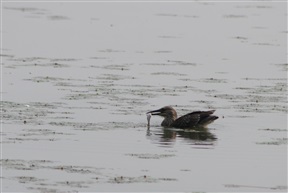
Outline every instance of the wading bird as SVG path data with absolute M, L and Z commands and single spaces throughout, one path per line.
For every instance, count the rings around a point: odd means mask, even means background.
M 166 127 L 171 127 L 185 129 L 193 128 L 198 127 L 205 127 L 209 124 L 211 123 L 219 117 L 212 115 L 215 111 L 216 110 L 204 111 L 198 111 L 192 112 L 178 118 L 177 117 L 177 112 L 170 106 L 166 106 L 162 108 L 160 108 L 160 109 L 147 112 L 147 114 L 156 115 L 158 115 L 164 117 L 164 119 L 161 124 L 161 126 Z

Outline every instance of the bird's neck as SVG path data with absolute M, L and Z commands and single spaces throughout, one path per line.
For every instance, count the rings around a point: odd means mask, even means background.
M 161 126 L 166 127 L 170 127 L 172 123 L 176 120 L 176 117 L 165 117 L 161 124 Z

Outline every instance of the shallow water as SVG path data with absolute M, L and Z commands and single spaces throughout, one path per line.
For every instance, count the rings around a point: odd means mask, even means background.
M 282 192 L 287 191 L 287 41 L 286 3 L 215 3 L 31 3 L 5 3 L 3 4 L 2 93 L 2 123 L 1 142 L 2 192 L 33 191 L 37 192 L 80 191 L 178 191 L 265 192 L 269 191 Z M 171 104 L 180 115 L 196 110 L 216 109 L 215 113 L 220 118 L 203 131 L 166 129 L 160 128 L 161 118 L 155 116 L 151 117 L 151 128 L 147 130 L 146 112 Z

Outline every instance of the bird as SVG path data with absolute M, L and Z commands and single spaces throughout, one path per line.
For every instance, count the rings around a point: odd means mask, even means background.
M 148 113 L 146 114 L 157 115 L 164 117 L 164 119 L 161 124 L 162 127 L 169 128 L 174 127 L 172 128 L 189 129 L 197 127 L 205 127 L 217 119 L 219 117 L 212 114 L 216 111 L 215 110 L 203 111 L 195 111 L 182 116 L 178 118 L 177 117 L 177 113 L 175 109 L 170 106 L 166 106 L 159 109 L 147 112 Z

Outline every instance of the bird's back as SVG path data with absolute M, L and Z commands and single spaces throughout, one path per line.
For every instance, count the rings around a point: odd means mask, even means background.
M 205 127 L 207 125 L 211 123 L 219 117 L 212 115 L 215 111 L 216 110 L 211 110 L 209 111 L 198 111 L 192 112 L 180 117 L 174 121 L 171 125 L 172 127 L 184 129 L 187 128 L 191 128 L 199 126 Z

